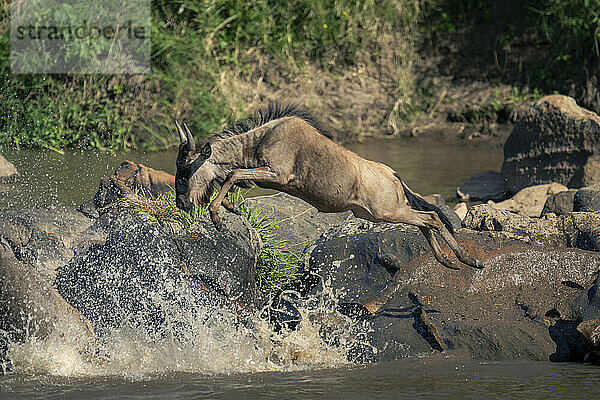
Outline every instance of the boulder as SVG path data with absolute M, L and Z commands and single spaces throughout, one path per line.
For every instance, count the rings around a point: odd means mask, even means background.
M 515 193 L 528 186 L 557 182 L 571 188 L 579 188 L 600 182 L 600 117 L 594 113 L 578 106 L 573 98 L 560 95 L 551 95 L 543 98 L 535 103 L 515 126 L 504 146 L 504 160 L 501 171 L 510 192 Z
M 457 189 L 457 195 L 461 200 L 466 201 L 475 200 L 486 201 L 490 200 L 495 201 L 502 201 L 508 197 L 508 191 L 503 176 L 497 172 L 491 171 L 485 171 L 476 174 L 470 178 Z
M 44 273 L 48 276 L 53 276 L 56 269 L 65 264 L 72 258 L 77 248 L 95 240 L 103 240 L 104 234 L 92 228 L 93 221 L 75 210 L 64 207 L 46 207 L 31 209 L 12 209 L 0 211 L 0 236 L 9 242 L 15 251 L 19 260 L 35 266 L 39 271 Z
M 584 347 L 588 352 L 588 354 L 584 361 L 593 361 L 598 362 L 600 359 L 600 319 L 593 320 L 588 320 L 584 321 L 577 326 L 577 331 L 581 334 L 582 338 L 582 342 Z
M 566 238 L 558 217 L 552 214 L 547 215 L 542 218 L 532 218 L 496 208 L 488 205 L 475 205 L 469 209 L 463 222 L 466 227 L 473 230 L 490 232 L 494 237 L 512 239 L 555 247 L 561 247 L 566 245 Z
M 600 212 L 586 213 L 588 212 L 574 212 L 560 216 L 559 221 L 559 226 L 564 234 L 566 242 L 566 246 L 570 247 L 574 247 L 586 250 L 595 251 L 600 251 Z
M 102 333 L 119 326 L 125 321 L 132 324 L 143 326 L 150 332 L 164 335 L 169 324 L 173 324 L 184 313 L 195 309 L 193 305 L 220 304 L 230 295 L 247 304 L 255 304 L 259 301 L 254 278 L 256 259 L 261 247 L 260 240 L 244 218 L 228 213 L 224 215 L 225 228 L 218 233 L 206 216 L 190 232 L 189 236 L 181 234 L 174 237 L 152 217 L 131 211 L 121 210 L 110 220 L 106 242 L 91 245 L 57 270 L 55 285 L 59 293 L 90 320 L 97 332 Z
M 586 187 L 579 190 L 575 193 L 573 201 L 573 211 L 580 212 L 596 212 L 600 211 L 600 185 L 596 185 L 594 186 Z
M 527 217 L 503 210 L 499 210 L 487 205 L 476 205 L 469 210 L 463 222 L 467 228 L 479 231 L 487 231 L 495 237 L 515 239 L 526 242 L 536 243 L 540 245 L 552 247 L 575 247 L 583 250 L 600 251 L 600 212 L 591 213 L 577 212 L 564 214 L 560 216 L 553 214 L 547 214 L 540 218 Z
M 55 290 L 47 276 L 37 271 L 35 267 L 18 259 L 13 252 L 12 247 L 6 239 L 0 239 L 0 329 L 3 333 L 0 339 L 15 342 L 36 338 L 41 341 L 53 333 L 61 335 L 65 340 L 76 341 L 81 352 L 91 351 L 95 346 L 95 337 L 94 332 L 89 322 L 83 315 L 64 300 Z M 0 360 L 4 358 L 4 364 L 8 360 L 0 353 Z
M 487 266 L 481 271 L 463 265 L 460 271 L 448 270 L 436 262 L 418 230 L 401 225 L 375 224 L 353 220 L 326 232 L 310 250 L 310 264 L 342 302 L 364 302 L 372 298 L 392 277 L 399 286 L 395 294 L 381 312 L 373 317 L 363 316 L 370 332 L 365 339 L 378 350 L 371 356 L 376 360 L 390 360 L 443 349 L 467 352 L 474 358 L 493 359 L 582 360 L 585 353 L 576 340 L 575 321 L 571 320 L 571 302 L 581 292 L 580 287 L 590 285 L 594 278 L 594 271 L 600 267 L 600 255 L 579 250 L 551 249 L 527 244 L 507 238 L 493 237 L 487 234 L 463 230 L 455 234 L 459 243 Z
M 598 273 L 594 282 L 587 291 L 583 291 L 573 303 L 573 316 L 577 321 L 581 321 L 577 327 L 578 332 L 581 334 L 582 343 L 591 357 L 592 361 L 598 362 L 600 358 L 600 285 Z
M 13 182 L 19 179 L 20 175 L 12 163 L 7 160 L 0 154 L 0 183 L 8 183 Z
M 511 198 L 502 202 L 496 203 L 487 203 L 498 209 L 505 210 L 517 213 L 521 215 L 532 217 L 540 217 L 542 213 L 545 204 L 549 196 L 555 194 L 567 191 L 568 189 L 563 185 L 556 183 L 549 183 L 551 184 L 538 185 L 527 187 L 521 190 Z
M 552 213 L 557 215 L 561 215 L 575 211 L 573 209 L 574 197 L 577 190 L 573 189 L 568 190 L 557 193 L 548 195 L 541 214 L 543 217 L 543 215 Z

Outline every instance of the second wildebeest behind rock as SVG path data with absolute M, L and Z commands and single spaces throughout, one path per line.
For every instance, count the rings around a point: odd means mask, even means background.
M 187 126 L 185 133 L 176 122 L 181 142 L 177 159 L 176 187 L 178 207 L 188 211 L 194 203 L 208 203 L 214 186 L 222 186 L 218 194 L 210 204 L 209 209 L 212 221 L 217 227 L 222 223 L 217 213 L 221 205 L 231 211 L 238 211 L 225 197 L 233 185 L 254 182 L 260 187 L 282 191 L 302 199 L 323 212 L 338 212 L 351 211 L 357 217 L 376 222 L 404 223 L 417 226 L 426 238 L 438 262 L 449 268 L 456 269 L 442 251 L 433 232 L 440 234 L 460 261 L 472 267 L 483 268 L 482 264 L 459 246 L 449 230 L 452 226 L 439 208 L 427 202 L 408 188 L 393 169 L 383 164 L 365 159 L 331 140 L 309 114 L 293 106 L 283 106 L 275 104 L 261 110 L 254 116 L 235 123 L 221 132 L 204 140 L 197 146 Z M 365 306 L 369 312 L 376 312 L 382 305 L 369 303 Z

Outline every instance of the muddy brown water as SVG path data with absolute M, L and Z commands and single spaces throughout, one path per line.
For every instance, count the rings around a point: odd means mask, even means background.
M 600 368 L 586 365 L 525 361 L 479 362 L 458 354 L 425 354 L 420 357 L 385 363 L 359 364 L 346 362 L 343 352 L 320 341 L 318 326 L 307 325 L 288 337 L 278 337 L 274 342 L 270 332 L 249 333 L 219 322 L 209 328 L 202 324 L 194 327 L 199 340 L 190 344 L 175 343 L 168 340 L 159 343 L 147 341 L 141 332 L 123 330 L 104 339 L 112 358 L 108 365 L 93 365 L 81 359 L 64 338 L 51 338 L 46 342 L 35 342 L 13 347 L 11 351 L 15 359 L 15 371 L 0 377 L 0 399 L 103 399 L 266 398 L 299 399 L 314 398 L 343 399 L 400 398 L 531 399 L 600 399 Z M 51 205 L 75 206 L 94 195 L 100 177 L 111 174 L 121 160 L 128 159 L 173 173 L 175 153 L 131 154 L 118 155 L 72 152 L 62 155 L 50 152 L 21 151 L 4 153 L 23 175 L 21 183 L 0 188 L 0 208 Z M 353 144 L 348 147 L 367 158 L 384 162 L 394 168 L 412 188 L 422 193 L 451 193 L 468 177 L 484 169 L 498 170 L 502 161 L 502 149 L 473 148 L 450 144 L 401 141 L 372 141 L 365 144 Z
M 126 159 L 175 174 L 176 152 L 148 153 L 133 153 L 117 154 L 68 151 L 63 155 L 50 151 L 35 151 L 29 150 L 13 151 L 7 150 L 2 153 L 14 164 L 23 177 L 18 184 L 0 186 L 0 208 L 13 207 L 28 207 L 54 205 L 77 206 L 94 195 L 101 177 L 112 174 L 121 161 Z M 409 186 L 422 194 L 436 193 L 451 194 L 458 186 L 475 173 L 488 169 L 499 170 L 502 162 L 502 150 L 497 148 L 476 148 L 438 142 L 373 140 L 368 142 L 348 145 L 350 149 L 367 158 L 385 163 L 396 170 Z M 254 195 L 265 192 L 255 190 Z

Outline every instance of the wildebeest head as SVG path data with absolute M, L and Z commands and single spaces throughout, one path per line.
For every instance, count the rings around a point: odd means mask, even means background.
M 184 123 L 185 133 L 177 121 L 175 121 L 181 144 L 180 143 L 176 164 L 177 169 L 175 178 L 176 200 L 177 207 L 183 210 L 190 211 L 193 202 L 205 202 L 209 199 L 205 198 L 208 191 L 208 182 L 202 181 L 200 174 L 197 174 L 198 169 L 210 158 L 212 152 L 210 143 L 206 141 L 197 146 L 189 129 Z

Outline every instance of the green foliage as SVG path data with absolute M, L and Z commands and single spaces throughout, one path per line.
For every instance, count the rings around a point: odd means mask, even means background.
M 14 75 L 10 74 L 8 2 L 0 6 L 0 97 L 4 108 L 0 115 L 0 148 L 10 146 L 47 147 L 59 150 L 66 147 L 120 150 L 134 149 L 157 150 L 175 147 L 177 139 L 171 122 L 176 118 L 184 118 L 196 135 L 203 136 L 214 132 L 245 110 L 242 103 L 223 91 L 222 72 L 232 68 L 250 74 L 248 54 L 256 51 L 271 56 L 295 74 L 300 74 L 305 61 L 315 63 L 328 71 L 339 70 L 379 52 L 381 30 L 414 23 L 420 0 L 370 0 L 358 2 L 351 0 L 294 0 L 287 2 L 271 0 L 158 0 L 152 2 L 152 73 L 146 77 L 103 75 L 74 76 L 46 75 Z M 71 49 L 71 56 L 92 59 L 106 49 L 82 46 Z M 53 17 L 67 23 L 72 17 L 70 7 L 62 5 L 55 10 Z
M 573 58 L 580 60 L 588 60 L 594 56 L 596 60 L 600 60 L 600 0 L 529 0 L 527 4 L 537 27 L 547 39 L 553 43 L 557 61 L 567 61 Z

